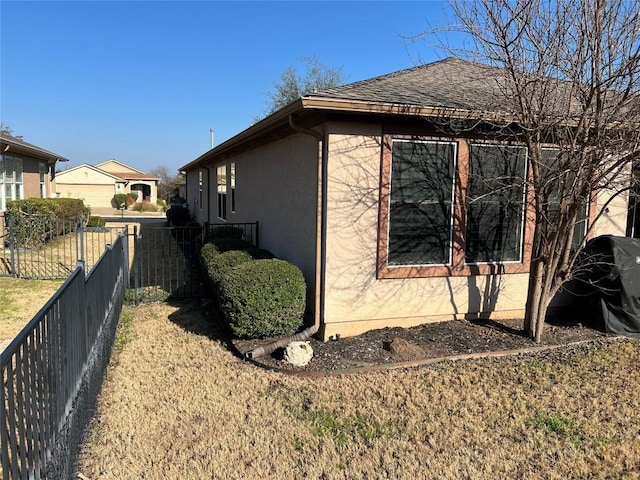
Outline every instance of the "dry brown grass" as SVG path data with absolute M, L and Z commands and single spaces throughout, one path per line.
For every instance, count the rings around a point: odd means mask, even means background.
M 46 303 L 62 284 L 65 280 L 28 280 L 5 277 L 0 277 L 0 342 L 4 343 L 14 338 L 33 317 Z
M 88 479 L 146 478 L 151 479 L 213 478 L 218 479 L 271 478 L 382 478 L 495 479 L 640 478 L 640 342 L 615 340 L 595 347 L 521 357 L 445 363 L 423 368 L 317 379 L 294 377 L 259 369 L 233 356 L 220 341 L 215 323 L 196 305 L 172 306 L 154 303 L 133 309 L 124 315 L 134 319 L 112 367 L 99 402 L 99 412 L 79 468 Z

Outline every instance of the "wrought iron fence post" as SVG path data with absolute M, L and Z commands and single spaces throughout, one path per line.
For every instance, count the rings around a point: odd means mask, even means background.
M 137 225 L 134 225 L 133 228 L 134 254 L 133 264 L 134 284 L 134 305 L 138 305 L 139 301 L 138 294 L 139 294 L 138 289 L 138 274 L 139 270 L 138 265 L 140 255 L 139 254 L 139 244 L 137 230 Z
M 12 277 L 17 277 L 16 267 L 15 262 L 16 261 L 15 256 L 15 241 L 13 223 L 13 218 L 10 214 L 4 218 L 8 218 L 9 239 L 10 259 L 10 266 L 11 270 L 10 273 Z
M 77 230 L 79 231 L 80 243 L 80 251 L 79 260 L 85 265 L 86 256 L 85 247 L 86 247 L 85 242 L 85 237 L 84 239 L 85 234 L 84 223 L 81 217 L 77 222 Z

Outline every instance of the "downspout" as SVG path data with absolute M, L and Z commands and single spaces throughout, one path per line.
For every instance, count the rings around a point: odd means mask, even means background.
M 326 210 L 325 206 L 326 196 L 326 157 L 324 147 L 324 135 L 316 130 L 302 127 L 298 125 L 293 115 L 289 115 L 289 124 L 294 131 L 314 137 L 317 141 L 317 198 L 315 274 L 314 324 L 298 333 L 278 340 L 245 353 L 246 358 L 253 359 L 268 355 L 280 348 L 286 347 L 290 343 L 296 341 L 305 341 L 318 332 L 323 315 L 324 305 L 324 266 L 325 248 Z

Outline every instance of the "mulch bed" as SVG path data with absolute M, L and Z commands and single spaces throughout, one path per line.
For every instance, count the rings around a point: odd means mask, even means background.
M 581 323 L 546 323 L 541 344 L 537 344 L 524 335 L 522 318 L 516 320 L 456 320 L 434 323 L 408 328 L 385 328 L 370 331 L 358 336 L 339 339 L 323 343 L 314 338 L 309 340 L 314 353 L 311 363 L 304 367 L 295 367 L 283 359 L 283 349 L 276 350 L 272 355 L 253 360 L 261 366 L 289 371 L 325 372 L 364 369 L 382 365 L 409 362 L 417 362 L 428 359 L 529 349 L 541 346 L 563 345 L 605 337 L 606 334 Z M 267 344 L 277 339 L 268 338 L 261 340 L 230 340 L 234 348 L 241 355 L 261 345 Z

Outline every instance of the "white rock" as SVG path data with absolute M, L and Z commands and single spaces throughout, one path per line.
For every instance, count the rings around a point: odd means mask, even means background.
M 295 342 L 291 342 L 286 348 L 284 354 L 284 359 L 293 365 L 299 367 L 304 367 L 310 362 L 313 356 L 313 351 L 310 342 L 297 341 Z

